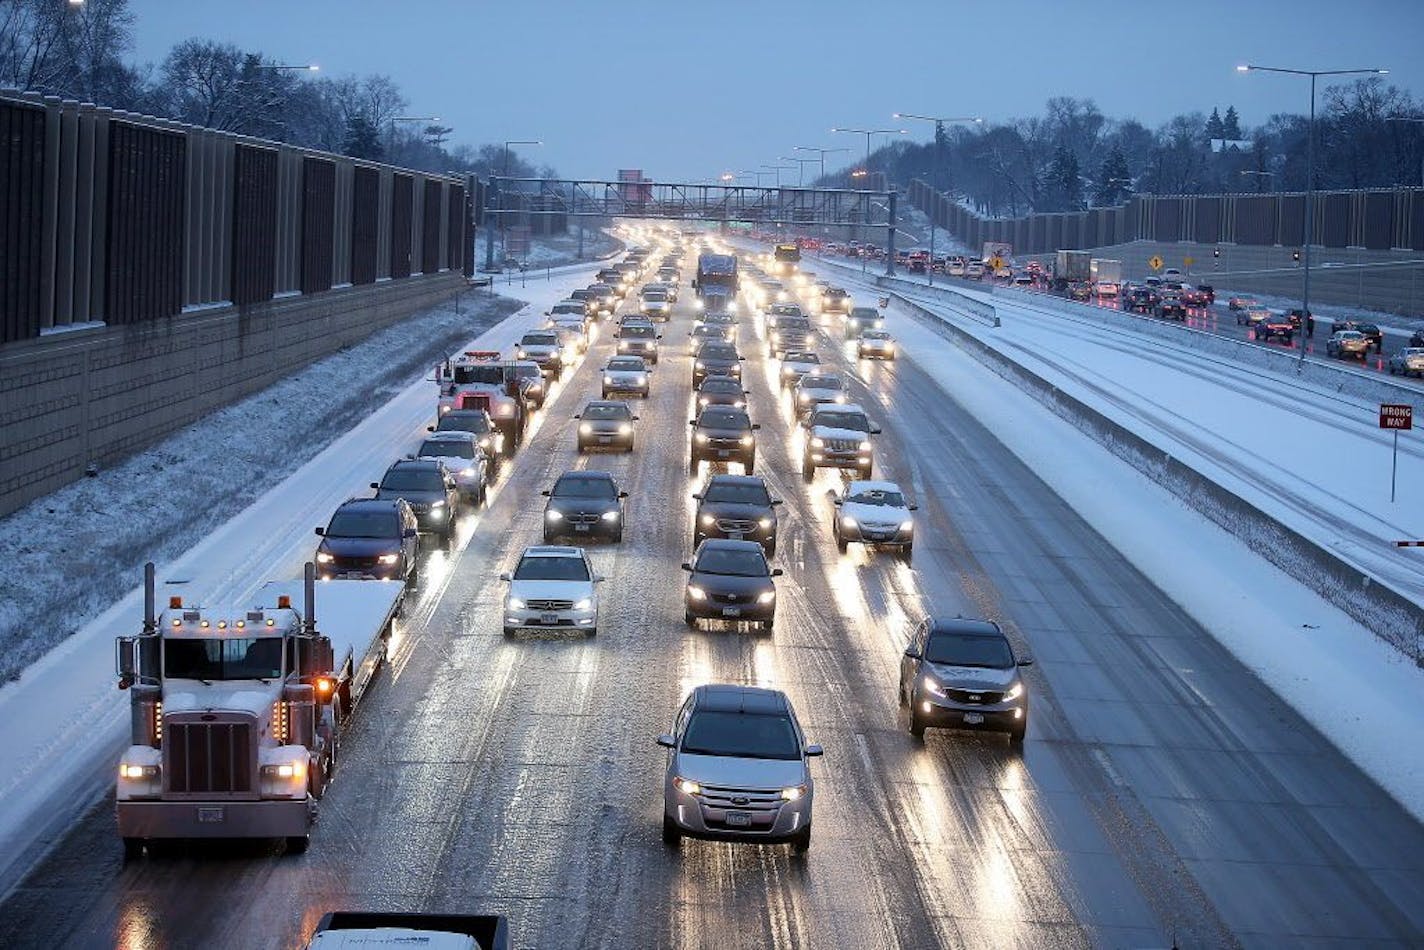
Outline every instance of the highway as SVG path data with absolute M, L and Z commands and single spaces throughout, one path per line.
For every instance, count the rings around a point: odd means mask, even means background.
M 282 856 L 280 844 L 193 844 L 125 864 L 114 829 L 112 800 L 97 805 L 0 907 L 0 944 L 8 946 L 301 947 L 323 912 L 337 908 L 505 913 L 516 947 L 1326 946 L 1419 946 L 1424 939 L 1424 829 L 1115 551 L 909 358 L 886 364 L 855 363 L 837 337 L 821 341 L 884 433 L 876 439 L 877 476 L 898 480 L 920 507 L 914 563 L 854 547 L 839 555 L 830 536 L 829 471 L 803 484 L 794 416 L 748 315 L 740 323 L 753 418 L 762 425 L 757 471 L 785 502 L 775 563 L 786 570 L 774 632 L 684 628 L 681 602 L 697 479 L 687 476 L 691 292 L 683 288 L 631 456 L 576 456 L 574 413 L 599 392 L 596 371 L 612 351 L 607 329 L 549 404 L 485 510 L 466 524 L 451 550 L 431 549 L 385 671 L 359 710 L 306 855 Z M 692 685 L 721 681 L 775 686 L 788 692 L 811 741 L 823 744 L 811 851 L 687 841 L 675 852 L 659 841 L 664 752 L 653 744 Z M 607 581 L 597 639 L 501 636 L 499 573 L 540 536 L 543 489 L 572 467 L 611 470 L 630 494 L 625 541 L 590 549 Z M 930 731 L 923 742 L 909 736 L 894 682 L 911 621 L 928 612 L 995 617 L 1037 665 L 1029 670 L 1033 721 L 1021 752 L 1001 738 Z

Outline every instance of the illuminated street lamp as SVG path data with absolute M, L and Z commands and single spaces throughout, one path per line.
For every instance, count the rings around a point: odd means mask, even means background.
M 1314 156 L 1316 93 L 1317 79 L 1322 76 L 1364 75 L 1368 74 L 1383 75 L 1389 73 L 1387 68 L 1369 68 L 1334 70 L 1307 70 L 1245 64 L 1236 66 L 1237 72 L 1268 72 L 1310 77 L 1310 109 L 1307 133 L 1307 172 L 1303 253 L 1302 319 L 1307 322 L 1310 316 L 1309 301 L 1311 245 L 1313 238 L 1313 212 L 1315 183 L 1314 172 Z M 1303 342 L 1297 359 L 1302 363 L 1305 355 L 1305 347 Z

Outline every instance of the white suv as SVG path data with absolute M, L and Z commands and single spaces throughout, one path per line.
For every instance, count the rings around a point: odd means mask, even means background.
M 561 546 L 532 546 L 525 549 L 515 570 L 500 574 L 500 580 L 510 583 L 503 609 L 504 635 L 510 636 L 522 629 L 563 629 L 595 635 L 597 631 L 598 601 L 595 586 L 605 578 L 594 573 L 591 562 L 582 548 Z
M 658 737 L 658 744 L 668 749 L 662 836 L 665 843 L 676 847 L 684 837 L 756 843 L 790 842 L 797 853 L 804 853 L 810 846 L 814 784 L 808 767 L 809 758 L 822 755 L 821 746 L 807 744 L 788 698 L 779 690 L 723 684 L 697 686 L 678 712 L 672 732 Z

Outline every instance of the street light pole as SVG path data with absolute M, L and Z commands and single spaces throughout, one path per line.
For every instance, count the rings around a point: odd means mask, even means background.
M 798 187 L 804 187 L 804 168 L 806 164 L 812 164 L 816 163 L 816 159 L 801 158 L 793 156 L 779 156 L 779 160 L 788 161 L 792 161 L 798 163 Z
M 867 180 L 866 185 L 869 185 L 871 146 L 871 138 L 877 134 L 908 134 L 908 129 L 867 129 L 832 127 L 829 131 L 853 134 L 864 134 L 866 138 L 866 157 L 864 169 Z M 869 215 L 865 215 L 868 223 Z
M 1304 265 L 1302 292 L 1302 327 L 1308 329 L 1311 323 L 1311 312 L 1309 306 L 1311 246 L 1313 239 L 1313 216 L 1315 181 L 1314 162 L 1316 95 L 1317 79 L 1322 76 L 1335 76 L 1369 74 L 1383 75 L 1388 73 L 1388 69 L 1374 68 L 1336 70 L 1307 70 L 1246 64 L 1236 66 L 1238 72 L 1260 71 L 1305 76 L 1310 78 L 1310 108 L 1307 132 L 1307 179 L 1305 199 L 1304 245 L 1302 251 Z M 1306 349 L 1303 339 L 1297 362 L 1303 363 Z
M 798 150 L 814 152 L 818 153 L 819 157 L 820 173 L 819 178 L 824 181 L 825 175 L 825 155 L 831 153 L 846 152 L 851 150 L 847 147 L 824 148 L 803 146 L 793 146 L 793 150 Z
M 983 117 L 940 117 L 901 113 L 893 113 L 893 117 L 899 119 L 912 119 L 934 123 L 934 145 L 932 154 L 931 185 L 932 196 L 930 214 L 930 258 L 926 269 L 929 284 L 933 286 L 938 205 L 940 192 L 937 180 L 941 164 L 941 143 L 944 133 L 944 126 L 949 123 L 970 123 L 983 124 Z

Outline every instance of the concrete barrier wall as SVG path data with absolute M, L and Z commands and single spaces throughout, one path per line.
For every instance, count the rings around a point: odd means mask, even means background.
M 313 361 L 359 341 L 382 328 L 449 298 L 465 285 L 463 275 L 451 272 L 302 295 L 295 295 L 245 307 L 218 306 L 165 319 L 120 326 L 94 326 L 0 346 L 0 516 L 82 476 L 88 465 L 105 466 L 150 444 L 207 413 L 260 390 Z M 313 407 L 299 406 L 293 412 L 313 412 Z M 232 464 L 235 460 L 215 459 L 215 464 Z
M 1019 364 L 970 333 L 897 293 L 893 295 L 922 323 L 964 348 L 997 374 L 1034 396 L 1037 400 L 1245 544 L 1249 548 L 1302 583 L 1419 664 L 1424 666 L 1424 608 L 1239 497 L 1031 370 Z

